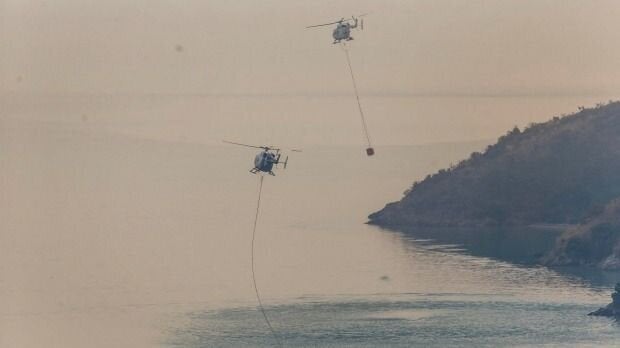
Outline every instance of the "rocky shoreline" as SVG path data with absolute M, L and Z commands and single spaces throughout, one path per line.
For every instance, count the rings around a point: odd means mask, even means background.
M 612 299 L 612 303 L 608 304 L 608 305 L 588 314 L 588 315 L 593 316 L 598 316 L 611 317 L 620 320 L 620 283 L 617 283 L 615 287 L 615 292 L 611 294 Z

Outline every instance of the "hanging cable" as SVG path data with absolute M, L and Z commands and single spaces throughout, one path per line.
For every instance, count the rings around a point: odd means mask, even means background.
M 260 207 L 261 198 L 264 175 L 259 175 L 259 187 L 257 204 L 255 218 L 253 228 L 251 248 L 251 266 L 254 289 L 259 306 L 261 312 L 263 316 L 265 321 L 278 345 L 278 346 L 283 347 L 279 337 L 273 328 L 263 307 L 259 292 L 257 285 L 255 273 L 254 252 L 254 248 L 256 232 L 257 225 Z
M 372 149 L 371 140 L 369 134 L 365 118 L 361 104 L 358 91 L 357 86 L 352 67 L 351 63 L 348 49 L 345 43 L 343 41 L 342 47 L 345 53 L 352 81 L 355 93 L 360 115 L 362 123 L 365 136 L 367 141 L 368 147 L 367 152 L 369 156 L 375 153 Z

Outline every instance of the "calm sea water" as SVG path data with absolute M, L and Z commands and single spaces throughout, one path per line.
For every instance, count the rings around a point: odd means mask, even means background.
M 110 128 L 68 127 L 66 122 L 2 119 L 0 243 L 0 345 L 4 347 L 264 347 L 276 344 L 257 307 L 251 280 L 250 245 L 259 178 L 248 173 L 255 153 L 252 149 L 201 144 L 172 137 L 138 137 Z M 616 346 L 620 340 L 620 325 L 607 319 L 587 317 L 587 313 L 607 303 L 616 274 L 579 270 L 556 270 L 504 261 L 468 245 L 384 230 L 364 224 L 367 214 L 400 197 L 413 181 L 485 147 L 485 141 L 421 146 L 377 146 L 377 155 L 369 159 L 359 146 L 306 146 L 303 153 L 291 153 L 287 170 L 265 179 L 256 240 L 256 274 L 265 309 L 285 346 L 365 347 L 388 346 Z

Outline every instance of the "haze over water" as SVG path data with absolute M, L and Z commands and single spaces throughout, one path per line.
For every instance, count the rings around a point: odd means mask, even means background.
M 146 122 L 146 111 L 119 119 L 105 107 L 75 101 L 59 109 L 90 111 L 90 118 L 75 120 L 79 112 L 62 116 L 62 112 L 29 111 L 2 118 L 2 193 L 0 257 L 2 268 L 0 325 L 2 346 L 47 347 L 268 346 L 275 344 L 256 307 L 250 271 L 250 238 L 259 179 L 250 173 L 254 150 L 216 143 L 217 139 L 193 140 L 198 119 L 178 117 L 176 127 L 191 135 L 181 139 L 178 132 L 151 133 L 149 125 L 165 129 L 170 121 L 155 118 Z M 620 336 L 616 323 L 584 316 L 589 311 L 607 302 L 612 281 L 594 282 L 540 267 L 528 267 L 466 254 L 459 246 L 444 246 L 364 224 L 367 214 L 398 198 L 412 182 L 486 147 L 488 140 L 424 145 L 377 146 L 377 156 L 366 158 L 362 145 L 307 145 L 302 153 L 290 153 L 289 168 L 265 179 L 256 245 L 257 280 L 268 313 L 287 346 L 392 346 L 461 344 L 468 346 L 547 343 L 565 345 L 593 342 L 612 346 Z M 152 103 L 135 102 L 134 108 L 148 110 Z

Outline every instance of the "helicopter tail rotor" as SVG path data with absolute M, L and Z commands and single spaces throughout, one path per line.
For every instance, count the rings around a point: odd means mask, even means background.
M 286 169 L 288 161 L 288 156 L 286 156 L 283 166 L 283 169 Z

